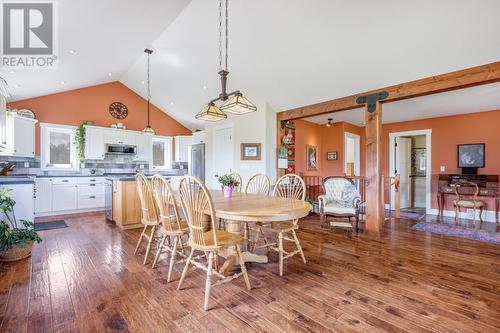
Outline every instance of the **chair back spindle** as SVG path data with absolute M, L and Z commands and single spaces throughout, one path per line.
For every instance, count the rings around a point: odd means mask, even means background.
M 151 185 L 154 199 L 158 208 L 159 215 L 160 221 L 167 232 L 179 231 L 181 230 L 179 210 L 170 185 L 165 177 L 161 175 L 155 175 L 151 181 Z
M 273 195 L 276 197 L 291 198 L 300 200 L 304 200 L 306 195 L 305 187 L 306 188 L 304 180 L 299 176 L 295 174 L 286 174 L 278 179 L 275 186 Z
M 146 224 L 157 223 L 158 219 L 157 210 L 153 197 L 150 184 L 148 180 L 144 174 L 138 173 L 136 176 L 136 184 L 139 197 L 141 205 L 142 217 L 141 223 Z
M 237 192 L 241 192 L 242 188 L 243 188 L 242 179 L 241 175 L 237 173 L 232 173 L 230 175 L 235 179 L 239 182 L 238 183 L 240 184 L 233 189 Z
M 270 186 L 270 181 L 266 174 L 254 174 L 249 180 L 246 186 L 245 193 L 250 193 L 267 195 L 269 194 Z

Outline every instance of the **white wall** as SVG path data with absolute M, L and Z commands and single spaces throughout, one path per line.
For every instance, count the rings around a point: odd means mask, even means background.
M 206 155 L 205 180 L 207 187 L 219 190 L 220 186 L 215 178 L 214 171 L 214 161 L 217 156 L 217 149 L 213 145 L 213 140 L 214 130 L 219 127 L 227 125 L 233 125 L 233 144 L 234 153 L 233 172 L 239 173 L 243 179 L 244 186 L 251 175 L 258 173 L 266 173 L 274 184 L 276 172 L 275 168 L 276 158 L 276 113 L 269 106 L 266 102 L 260 102 L 251 97 L 249 98 L 257 105 L 258 111 L 242 115 L 233 115 L 229 114 L 226 120 L 215 122 L 205 122 L 206 138 L 206 145 L 205 149 Z M 240 158 L 240 143 L 262 143 L 261 160 L 255 161 L 242 161 Z

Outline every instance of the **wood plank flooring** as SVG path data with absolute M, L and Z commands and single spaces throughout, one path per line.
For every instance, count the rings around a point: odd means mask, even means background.
M 279 277 L 276 256 L 272 253 L 270 265 L 253 264 L 247 267 L 253 289 L 247 292 L 242 279 L 212 289 L 211 311 L 203 311 L 204 272 L 197 270 L 188 274 L 183 291 L 175 290 L 182 266 L 177 264 L 173 282 L 166 284 L 167 258 L 163 257 L 156 270 L 142 264 L 143 247 L 139 256 L 132 255 L 140 230 L 123 231 L 105 220 L 101 213 L 64 217 L 69 228 L 41 232 L 44 242 L 35 246 L 32 258 L 22 262 L 0 265 L 0 332 L 7 332 L 244 332 L 500 332 L 500 245 L 479 242 L 414 232 L 408 228 L 417 221 L 404 220 L 387 222 L 380 237 L 361 233 L 356 236 L 345 230 L 320 229 L 318 217 L 309 217 L 301 221 L 300 237 L 308 263 L 304 265 L 298 256 L 285 261 L 285 277 Z

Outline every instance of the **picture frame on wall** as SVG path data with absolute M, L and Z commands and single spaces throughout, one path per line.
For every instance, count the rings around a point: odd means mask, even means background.
M 307 145 L 306 148 L 306 166 L 307 170 L 317 170 L 318 168 L 318 150 L 317 146 L 313 145 Z
M 240 148 L 241 161 L 242 160 L 261 160 L 261 143 L 241 143 Z
M 331 152 L 327 152 L 327 160 L 332 161 L 334 161 L 338 159 L 338 155 L 337 151 L 329 151 Z

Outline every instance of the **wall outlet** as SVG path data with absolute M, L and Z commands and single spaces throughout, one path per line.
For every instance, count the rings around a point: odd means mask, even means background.
M 445 166 L 440 166 L 440 171 L 443 172 L 445 171 Z
M 139 167 L 140 169 L 144 169 L 145 165 L 144 167 L 144 164 L 140 164 Z
M 24 162 L 24 168 L 29 168 L 30 166 L 29 162 Z

